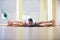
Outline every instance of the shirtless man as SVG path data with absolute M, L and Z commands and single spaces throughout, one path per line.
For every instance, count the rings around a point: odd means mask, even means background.
M 36 22 L 34 23 L 32 18 L 29 18 L 28 20 L 28 24 L 26 21 L 8 21 L 8 26 L 20 26 L 31 27 L 42 26 L 54 26 L 54 21 L 48 21 L 40 22 Z

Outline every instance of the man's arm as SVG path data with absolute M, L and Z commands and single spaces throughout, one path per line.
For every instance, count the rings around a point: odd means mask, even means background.
M 36 22 L 36 25 L 45 26 L 54 26 L 55 25 L 55 21 L 53 19 L 52 21 L 48 21 L 40 22 Z
M 24 26 L 26 24 L 25 21 L 13 21 L 9 20 L 8 22 L 8 26 Z

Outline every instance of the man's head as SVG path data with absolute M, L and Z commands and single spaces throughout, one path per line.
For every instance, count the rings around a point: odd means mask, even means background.
M 29 18 L 28 21 L 30 25 L 33 23 L 33 19 L 31 18 Z
M 33 19 L 31 18 L 28 19 L 29 22 L 33 22 Z

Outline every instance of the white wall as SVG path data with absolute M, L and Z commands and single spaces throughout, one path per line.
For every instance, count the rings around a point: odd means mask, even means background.
M 3 20 L 1 16 L 2 13 L 1 12 L 2 9 L 5 10 L 8 16 L 8 21 L 9 19 L 14 20 L 16 19 L 16 0 L 0 0 L 0 23 L 3 24 L 1 23 L 6 23 L 7 21 L 7 20 Z
M 56 18 L 58 24 L 60 24 L 60 1 L 57 0 L 56 10 L 56 14 L 57 18 L 56 16 L 57 20 Z
M 22 0 L 22 11 L 23 15 L 27 15 L 32 17 L 35 21 L 39 21 L 40 17 L 39 19 L 40 15 L 40 0 Z

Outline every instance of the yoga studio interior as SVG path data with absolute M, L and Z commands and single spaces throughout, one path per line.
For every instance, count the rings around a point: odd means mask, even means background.
M 59 31 L 60 27 L 60 0 L 0 0 L 0 40 L 60 40 L 60 29 Z

